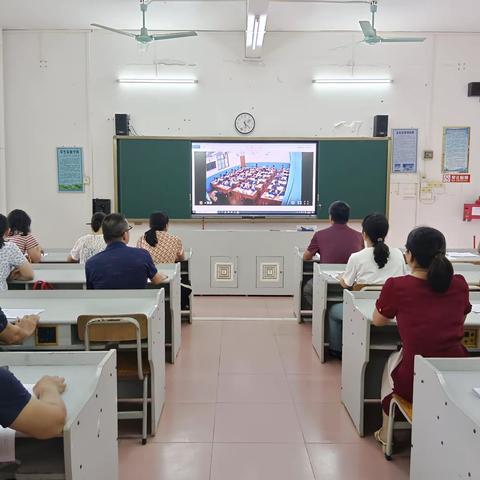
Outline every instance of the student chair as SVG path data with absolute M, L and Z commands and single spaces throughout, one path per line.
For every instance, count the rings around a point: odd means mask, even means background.
M 391 400 L 389 410 L 389 417 L 387 433 L 387 440 L 384 453 L 387 460 L 391 460 L 393 445 L 393 432 L 395 428 L 405 428 L 405 422 L 399 422 L 394 420 L 398 409 L 411 427 L 412 423 L 412 403 L 411 403 L 399 396 L 394 394 Z
M 147 316 L 143 315 L 120 316 L 114 317 L 102 316 L 82 315 L 77 318 L 77 327 L 79 339 L 84 341 L 86 351 L 90 350 L 91 343 L 101 343 L 106 348 L 117 348 L 117 380 L 122 381 L 128 381 L 137 380 L 143 383 L 142 398 L 126 399 L 119 399 L 117 403 L 142 403 L 142 410 L 134 411 L 118 411 L 118 420 L 135 419 L 142 419 L 142 445 L 147 443 L 148 399 L 148 391 L 150 371 L 150 365 L 147 352 L 142 347 L 142 341 L 148 338 Z

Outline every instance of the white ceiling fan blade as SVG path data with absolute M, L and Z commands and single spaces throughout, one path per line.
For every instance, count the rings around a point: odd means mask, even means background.
M 427 39 L 424 37 L 394 37 L 392 38 L 380 38 L 382 43 L 420 43 L 425 41 Z
M 180 38 L 191 37 L 197 36 L 197 33 L 194 31 L 185 31 L 183 32 L 172 33 L 162 34 L 152 35 L 153 40 L 164 40 Z
M 131 37 L 131 38 L 135 38 L 136 36 L 135 34 L 116 29 L 106 26 L 94 23 L 92 23 L 91 26 L 92 26 L 106 30 L 116 33 Z
M 360 21 L 359 23 L 361 27 L 362 31 L 366 38 L 367 37 L 375 37 L 376 35 L 376 33 L 372 25 L 369 21 Z

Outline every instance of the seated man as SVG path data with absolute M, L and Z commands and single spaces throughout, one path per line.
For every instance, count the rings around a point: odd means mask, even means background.
M 88 260 L 85 266 L 87 285 L 87 289 L 144 289 L 147 285 L 149 279 L 154 284 L 160 284 L 165 278 L 157 270 L 149 253 L 145 250 L 128 246 L 130 227 L 123 215 L 114 213 L 105 217 L 102 224 L 103 235 L 107 248 Z
M 350 207 L 347 203 L 340 201 L 336 201 L 330 205 L 329 214 L 331 226 L 325 229 L 316 232 L 313 237 L 308 248 L 304 253 L 303 258 L 306 261 L 312 260 L 317 253 L 320 255 L 320 263 L 325 264 L 347 264 L 351 254 L 358 252 L 364 248 L 364 241 L 361 233 L 351 228 L 347 225 L 350 215 Z M 304 291 L 304 296 L 309 305 L 312 306 L 313 288 L 313 278 L 305 284 Z

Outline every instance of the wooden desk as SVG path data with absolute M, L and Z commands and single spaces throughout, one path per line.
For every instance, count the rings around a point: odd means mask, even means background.
M 380 417 L 380 399 L 381 382 L 384 366 L 390 354 L 398 349 L 401 343 L 396 323 L 393 319 L 386 327 L 375 327 L 370 324 L 376 300 L 381 292 L 376 291 L 362 292 L 351 292 L 345 289 L 344 296 L 342 374 L 341 378 L 342 386 L 341 398 L 360 436 L 364 436 L 364 416 L 366 404 L 378 404 Z M 478 330 L 480 330 L 480 314 L 470 313 L 466 318 L 465 327 L 476 329 L 479 340 Z M 470 292 L 470 303 L 480 303 L 480 292 Z M 480 348 L 479 343 L 472 351 L 478 352 Z
M 411 480 L 424 480 L 428 479 L 443 480 L 478 478 L 480 474 L 480 399 L 471 389 L 480 387 L 480 358 L 458 359 L 430 359 L 415 357 L 414 410 L 412 429 L 412 445 L 410 475 Z
M 150 285 L 149 288 L 165 288 L 165 338 L 166 346 L 169 350 L 169 359 L 173 364 L 181 346 L 181 319 L 180 264 L 161 264 L 156 265 L 159 272 L 168 277 L 161 285 Z M 9 282 L 9 287 L 12 291 L 17 289 L 31 290 L 36 280 L 43 280 L 53 285 L 55 289 L 64 290 L 86 290 L 85 266 L 80 264 L 70 264 L 33 264 L 35 279 L 30 281 L 17 281 Z
M 24 353 L 0 352 L 0 365 L 8 365 L 13 374 L 24 384 L 35 384 L 43 375 L 57 375 L 65 377 L 67 385 L 63 398 L 67 408 L 67 420 L 63 433 L 63 440 L 39 441 L 18 435 L 16 439 L 16 456 L 22 463 L 15 473 L 19 476 L 28 472 L 47 473 L 43 470 L 55 464 L 54 472 L 69 480 L 100 479 L 118 479 L 117 413 L 116 362 L 115 351 L 104 352 L 48 353 L 44 352 Z M 37 478 L 51 478 L 47 474 Z
M 3 346 L 10 351 L 79 351 L 84 350 L 84 343 L 79 340 L 77 332 L 77 320 L 80 315 L 102 315 L 113 316 L 117 315 L 142 314 L 148 318 L 148 338 L 145 345 L 151 370 L 152 412 L 151 433 L 155 434 L 165 398 L 165 320 L 164 289 L 147 290 L 98 290 L 76 291 L 69 290 L 29 291 L 8 291 L 0 292 L 0 305 L 4 308 L 32 308 L 45 310 L 40 316 L 40 323 L 34 338 L 29 338 L 21 345 Z

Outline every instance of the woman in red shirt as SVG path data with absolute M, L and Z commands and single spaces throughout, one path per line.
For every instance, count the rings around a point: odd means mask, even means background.
M 383 427 L 374 435 L 380 443 L 385 443 L 390 401 L 394 393 L 412 403 L 413 393 L 414 359 L 415 355 L 427 357 L 464 357 L 469 354 L 462 344 L 465 317 L 471 310 L 469 299 L 469 288 L 463 276 L 454 274 L 452 265 L 446 257 L 446 243 L 444 235 L 436 229 L 425 227 L 418 227 L 409 234 L 406 245 L 406 259 L 412 274 L 387 280 L 377 301 L 372 321 L 375 326 L 384 326 L 395 317 L 402 342 L 402 349 L 391 356 L 385 368 L 382 386 Z

